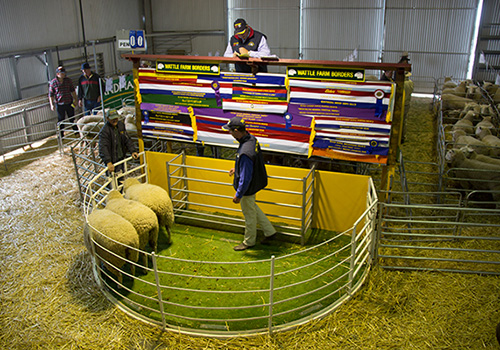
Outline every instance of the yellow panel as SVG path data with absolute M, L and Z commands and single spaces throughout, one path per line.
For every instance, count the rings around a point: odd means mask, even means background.
M 328 172 L 324 171 L 316 171 L 316 183 L 315 204 L 313 220 L 313 227 L 342 232 L 343 231 L 349 229 L 366 209 L 369 176 Z
M 315 171 L 316 177 L 314 203 L 313 227 L 339 232 L 349 229 L 365 210 L 368 187 L 368 176 L 357 175 L 320 171 Z M 232 202 L 234 191 L 228 172 L 234 165 L 234 161 L 204 157 L 186 156 L 186 165 L 194 167 L 207 168 L 211 171 L 187 168 L 188 177 L 201 179 L 225 184 L 211 184 L 195 181 L 189 181 L 189 201 L 201 205 L 191 205 L 189 209 L 222 213 L 239 216 L 240 206 Z M 273 203 L 284 203 L 302 206 L 302 196 L 293 194 L 276 192 L 269 189 L 277 189 L 302 193 L 303 182 L 271 178 L 274 176 L 292 178 L 301 180 L 307 176 L 309 169 L 292 168 L 267 165 L 267 170 L 270 177 L 268 188 L 261 191 L 256 196 L 257 200 Z M 167 189 L 166 163 L 177 155 L 164 153 L 146 152 L 148 167 L 149 182 Z M 267 214 L 301 218 L 301 209 L 290 208 L 266 203 L 258 203 L 262 210 Z M 270 217 L 271 221 L 288 223 L 298 226 L 298 221 Z M 237 211 L 214 209 L 202 205 L 218 206 L 237 210 Z M 217 195 L 213 196 L 191 192 L 202 192 Z M 180 164 L 181 157 L 175 162 Z M 178 181 L 173 178 L 172 183 Z

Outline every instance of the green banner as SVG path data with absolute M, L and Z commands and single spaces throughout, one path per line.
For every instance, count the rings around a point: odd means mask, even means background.
M 156 65 L 156 72 L 163 73 L 183 73 L 187 74 L 210 75 L 220 75 L 220 68 L 219 64 L 211 63 L 203 63 L 193 62 L 195 63 L 187 62 L 174 62 L 157 60 Z
M 313 79 L 341 81 L 348 81 L 365 82 L 365 73 L 364 69 L 339 68 L 317 67 L 287 67 L 287 74 L 288 78 L 297 79 Z
M 117 108 L 122 106 L 122 100 L 125 99 L 131 100 L 133 103 L 134 99 L 134 90 L 133 75 L 126 75 L 124 82 L 122 77 L 122 82 L 120 85 L 120 78 L 113 79 L 111 86 L 108 86 L 109 90 L 104 92 L 104 101 L 105 107 L 113 108 Z M 106 85 L 103 86 L 106 88 Z
M 219 109 L 222 107 L 217 105 L 217 102 L 215 98 L 200 98 L 185 96 L 175 96 L 163 94 L 141 94 L 143 104 L 144 103 L 152 103 L 172 105 L 188 106 L 203 108 L 214 108 Z

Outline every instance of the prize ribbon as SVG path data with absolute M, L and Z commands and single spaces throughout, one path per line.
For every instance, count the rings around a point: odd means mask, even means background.
M 212 81 L 211 86 L 215 93 L 216 102 L 218 107 L 222 106 L 222 99 L 220 95 L 220 85 L 218 81 Z

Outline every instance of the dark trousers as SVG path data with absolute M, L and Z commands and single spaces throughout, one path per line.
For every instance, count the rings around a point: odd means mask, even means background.
M 95 108 L 96 108 L 100 106 L 100 103 L 95 100 L 90 100 L 84 99 L 84 105 L 83 103 L 84 111 L 84 115 L 90 115 L 91 111 Z
M 74 109 L 71 104 L 66 104 L 62 105 L 57 105 L 57 108 L 58 122 L 62 122 L 66 119 L 66 115 L 67 117 L 69 122 L 74 123 L 74 113 L 75 115 Z M 73 130 L 78 131 L 78 129 L 76 125 L 72 125 Z M 61 127 L 61 136 L 63 136 L 63 131 L 62 131 L 64 124 L 61 124 L 60 129 Z

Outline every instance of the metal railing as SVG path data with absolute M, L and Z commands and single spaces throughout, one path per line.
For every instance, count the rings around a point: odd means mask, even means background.
M 318 244 L 301 249 L 289 254 L 259 260 L 239 261 L 201 261 L 157 254 L 153 252 L 144 252 L 152 262 L 152 268 L 127 260 L 124 268 L 119 268 L 126 281 L 122 283 L 99 263 L 104 257 L 95 252 L 99 250 L 114 254 L 91 239 L 91 249 L 94 275 L 106 296 L 122 310 L 133 317 L 162 328 L 186 334 L 217 337 L 226 337 L 270 333 L 287 330 L 325 316 L 330 313 L 355 294 L 366 278 L 374 254 L 375 220 L 377 213 L 377 193 L 370 178 L 367 196 L 367 208 L 349 230 L 335 235 Z M 90 183 L 85 211 L 86 217 L 95 208 L 103 206 L 111 179 L 97 187 L 104 173 L 100 172 Z M 133 266 L 145 272 L 139 276 L 133 274 L 127 266 Z M 130 172 L 140 170 L 129 167 Z M 187 169 L 176 164 L 177 169 Z
M 201 198 L 209 198 L 232 199 L 232 196 L 217 194 L 209 191 L 211 185 L 216 185 L 232 187 L 232 183 L 206 180 L 210 173 L 227 173 L 226 170 L 199 167 L 186 165 L 186 153 L 181 153 L 167 163 L 167 177 L 169 192 L 176 214 L 183 217 L 187 217 L 191 220 L 218 224 L 235 227 L 244 227 L 244 220 L 239 217 L 232 217 L 217 214 L 217 210 L 229 210 L 236 214 L 241 210 L 221 206 L 206 204 L 201 201 L 196 202 L 191 199 L 193 194 Z M 274 225 L 281 234 L 300 238 L 301 245 L 305 244 L 306 234 L 311 227 L 313 211 L 315 172 L 314 166 L 304 178 L 298 178 L 275 176 L 268 176 L 271 185 L 261 191 L 285 194 L 290 195 L 290 202 L 283 203 L 264 201 L 255 201 L 259 203 L 269 204 L 277 208 L 274 212 L 281 212 L 291 214 L 287 215 L 266 214 L 276 220 L 281 219 L 293 223 L 285 226 L 275 223 Z M 293 183 L 297 184 L 295 191 L 276 188 L 272 183 L 278 180 L 287 183 Z M 190 184 L 195 182 L 207 185 L 207 191 L 190 191 Z M 189 170 L 197 170 L 198 177 L 188 175 Z M 209 210 L 191 210 L 193 206 L 199 208 L 204 208 Z M 298 211 L 297 215 L 292 215 Z
M 379 217 L 378 230 L 378 241 L 377 257 L 382 267 L 387 269 L 471 273 L 490 275 L 500 275 L 500 210 L 496 209 L 468 208 L 462 205 L 463 199 L 460 193 L 445 192 L 433 194 L 442 198 L 447 198 L 445 205 L 409 205 L 390 203 L 379 203 L 379 211 L 384 214 Z M 406 215 L 409 207 L 412 211 L 412 216 Z M 415 196 L 423 194 L 412 194 Z
M 22 150 L 26 153 L 34 155 L 31 157 L 23 157 L 22 161 L 32 160 L 39 157 L 34 153 L 40 149 L 30 147 L 35 143 L 56 135 L 56 128 L 57 118 L 51 110 L 47 101 L 39 104 L 24 108 L 22 106 L 18 106 L 15 111 L 0 116 L 0 153 L 5 164 L 7 154 L 15 151 Z M 56 150 L 55 145 L 46 146 Z

